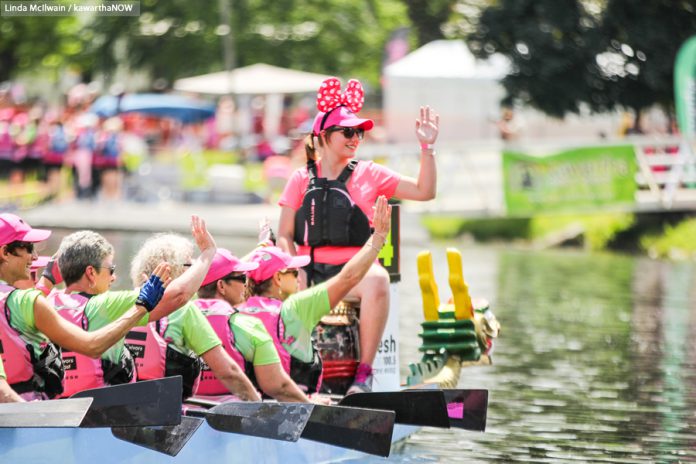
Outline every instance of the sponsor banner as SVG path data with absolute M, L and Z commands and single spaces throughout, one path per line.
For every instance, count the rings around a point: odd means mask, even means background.
M 675 62 L 674 77 L 675 101 L 675 108 L 680 132 L 689 139 L 693 139 L 696 134 L 696 35 L 687 40 L 682 46 L 678 52 Z
M 544 212 L 579 212 L 630 206 L 634 203 L 636 188 L 635 175 L 638 169 L 633 147 L 629 145 L 586 147 L 563 151 L 549 156 L 540 157 L 509 151 L 503 151 L 504 192 L 508 215 L 513 216 L 520 216 Z

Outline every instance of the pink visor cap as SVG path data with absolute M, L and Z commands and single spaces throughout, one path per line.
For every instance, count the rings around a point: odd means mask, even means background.
M 258 268 L 259 267 L 258 263 L 252 262 L 245 262 L 234 256 L 229 250 L 222 248 L 218 248 L 212 262 L 208 272 L 203 281 L 201 287 L 205 286 L 224 277 L 233 272 L 240 272 L 244 273 Z
M 255 251 L 249 261 L 260 264 L 258 268 L 248 273 L 248 277 L 258 283 L 263 282 L 270 278 L 277 272 L 286 269 L 298 269 L 307 265 L 311 259 L 309 255 L 296 256 L 292 256 L 277 247 L 265 247 Z
M 15 241 L 34 242 L 40 242 L 45 240 L 51 235 L 51 231 L 40 229 L 32 229 L 22 218 L 10 213 L 4 213 L 0 215 L 0 246 L 8 244 Z
M 323 130 L 333 126 L 350 127 L 359 127 L 364 129 L 367 131 L 371 130 L 374 126 L 373 120 L 359 118 L 356 114 L 352 112 L 345 106 L 340 106 L 328 112 L 319 112 L 315 118 L 313 125 L 313 134 L 317 135 Z

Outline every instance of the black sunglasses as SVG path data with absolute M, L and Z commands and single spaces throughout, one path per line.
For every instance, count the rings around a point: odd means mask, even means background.
M 299 273 L 299 270 L 297 269 L 287 269 L 283 271 L 280 271 L 281 274 L 291 274 L 295 277 L 298 277 Z
M 349 127 L 335 127 L 329 130 L 332 132 L 342 132 L 343 136 L 347 139 L 351 139 L 357 134 L 359 139 L 362 140 L 364 136 L 365 131 L 363 128 Z
M 231 281 L 237 281 L 243 283 L 247 282 L 246 281 L 246 277 L 245 273 L 240 275 L 231 275 L 226 277 L 222 279 L 226 282 Z
M 16 248 L 24 248 L 29 254 L 33 254 L 35 245 L 33 242 L 15 241 L 12 245 Z
M 114 263 L 113 265 L 106 267 L 109 271 L 110 275 L 112 276 L 115 274 L 116 266 Z M 97 269 L 101 269 L 100 270 L 106 266 L 101 266 Z

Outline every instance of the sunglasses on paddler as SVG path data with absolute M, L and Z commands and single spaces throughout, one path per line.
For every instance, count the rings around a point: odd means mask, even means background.
M 339 126 L 328 129 L 329 132 L 342 132 L 343 136 L 347 139 L 351 139 L 357 134 L 359 139 L 362 140 L 364 136 L 365 131 L 363 128 L 351 127 L 342 127 Z

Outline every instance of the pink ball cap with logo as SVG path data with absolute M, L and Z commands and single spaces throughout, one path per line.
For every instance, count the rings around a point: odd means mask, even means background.
M 205 286 L 224 277 L 233 272 L 238 272 L 245 273 L 253 270 L 259 267 L 258 263 L 243 261 L 233 255 L 229 250 L 222 248 L 218 248 L 212 262 L 208 272 L 203 281 L 201 287 Z
M 40 242 L 45 240 L 51 235 L 51 231 L 42 229 L 33 229 L 20 217 L 10 213 L 4 213 L 0 215 L 0 246 L 8 244 L 16 241 L 33 242 Z
M 257 250 L 253 253 L 249 260 L 260 265 L 258 268 L 247 273 L 247 276 L 258 283 L 263 282 L 271 278 L 276 272 L 287 269 L 298 269 L 308 265 L 311 259 L 309 255 L 296 256 L 292 256 L 277 247 L 265 247 Z

